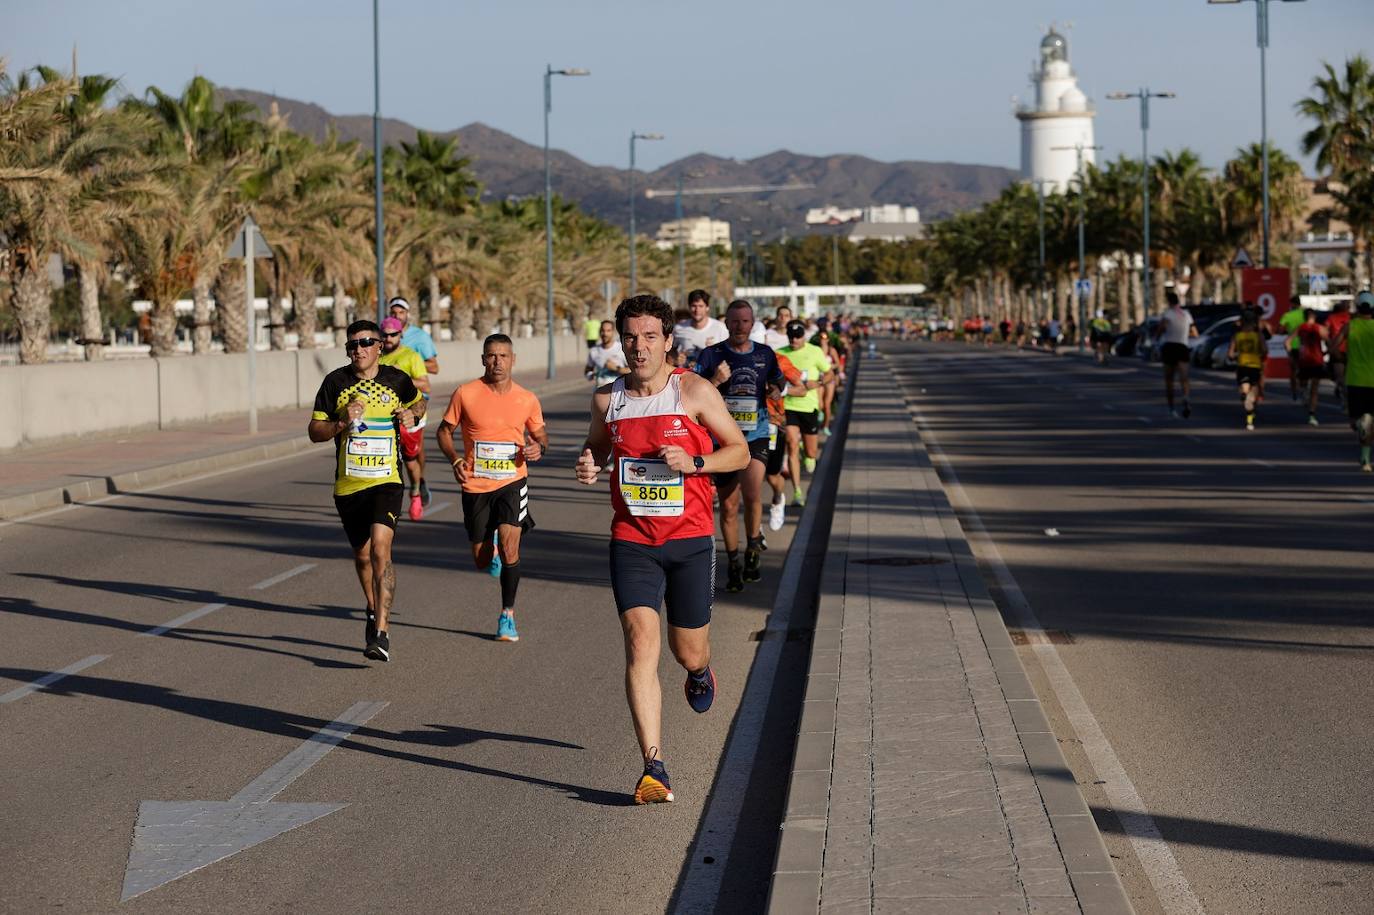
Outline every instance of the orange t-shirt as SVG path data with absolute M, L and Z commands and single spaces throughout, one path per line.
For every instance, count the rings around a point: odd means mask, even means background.
M 469 468 L 467 481 L 463 485 L 463 491 L 471 493 L 491 492 L 528 475 L 523 450 L 526 440 L 526 431 L 534 432 L 543 428 L 545 424 L 538 397 L 513 381 L 505 394 L 496 393 L 480 378 L 461 386 L 454 392 L 443 417 L 444 422 L 461 430 L 464 447 L 464 459 Z
M 778 365 L 788 384 L 799 384 L 803 381 L 801 373 L 787 357 L 775 351 Z M 767 402 L 770 422 L 779 427 L 785 425 L 785 413 L 783 405 L 783 397 L 770 397 Z

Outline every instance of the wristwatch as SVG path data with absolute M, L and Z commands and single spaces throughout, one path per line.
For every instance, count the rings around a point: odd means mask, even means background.
M 699 455 L 695 455 L 693 458 L 693 462 L 696 472 L 700 472 L 703 470 L 705 461 L 703 456 Z

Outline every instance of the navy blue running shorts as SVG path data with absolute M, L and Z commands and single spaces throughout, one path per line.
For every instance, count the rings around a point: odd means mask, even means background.
M 712 536 L 667 541 L 660 547 L 612 539 L 610 547 L 610 576 L 618 614 L 645 605 L 657 611 L 666 604 L 668 625 L 685 629 L 697 629 L 710 623 L 715 583 L 715 550 Z

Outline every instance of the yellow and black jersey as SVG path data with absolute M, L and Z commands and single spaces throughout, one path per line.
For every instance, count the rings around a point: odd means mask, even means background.
M 408 374 L 391 366 L 379 365 L 376 378 L 358 379 L 351 366 L 340 367 L 325 377 L 317 393 L 312 420 L 337 421 L 346 416 L 348 402 L 357 399 L 365 405 L 362 420 L 336 437 L 337 466 L 334 495 L 348 495 L 380 484 L 401 482 L 398 463 L 398 437 L 393 414 L 399 409 L 413 406 L 422 399 Z

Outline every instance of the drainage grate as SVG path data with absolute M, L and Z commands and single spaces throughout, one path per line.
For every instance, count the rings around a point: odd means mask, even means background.
M 875 557 L 864 559 L 852 559 L 854 563 L 878 566 L 897 567 L 903 567 L 933 565 L 949 563 L 950 559 L 935 557 Z
M 1014 645 L 1048 644 L 1059 645 L 1075 644 L 1076 640 L 1071 633 L 1060 630 L 1035 630 L 1028 632 L 1018 629 L 1009 629 L 1008 634 Z

